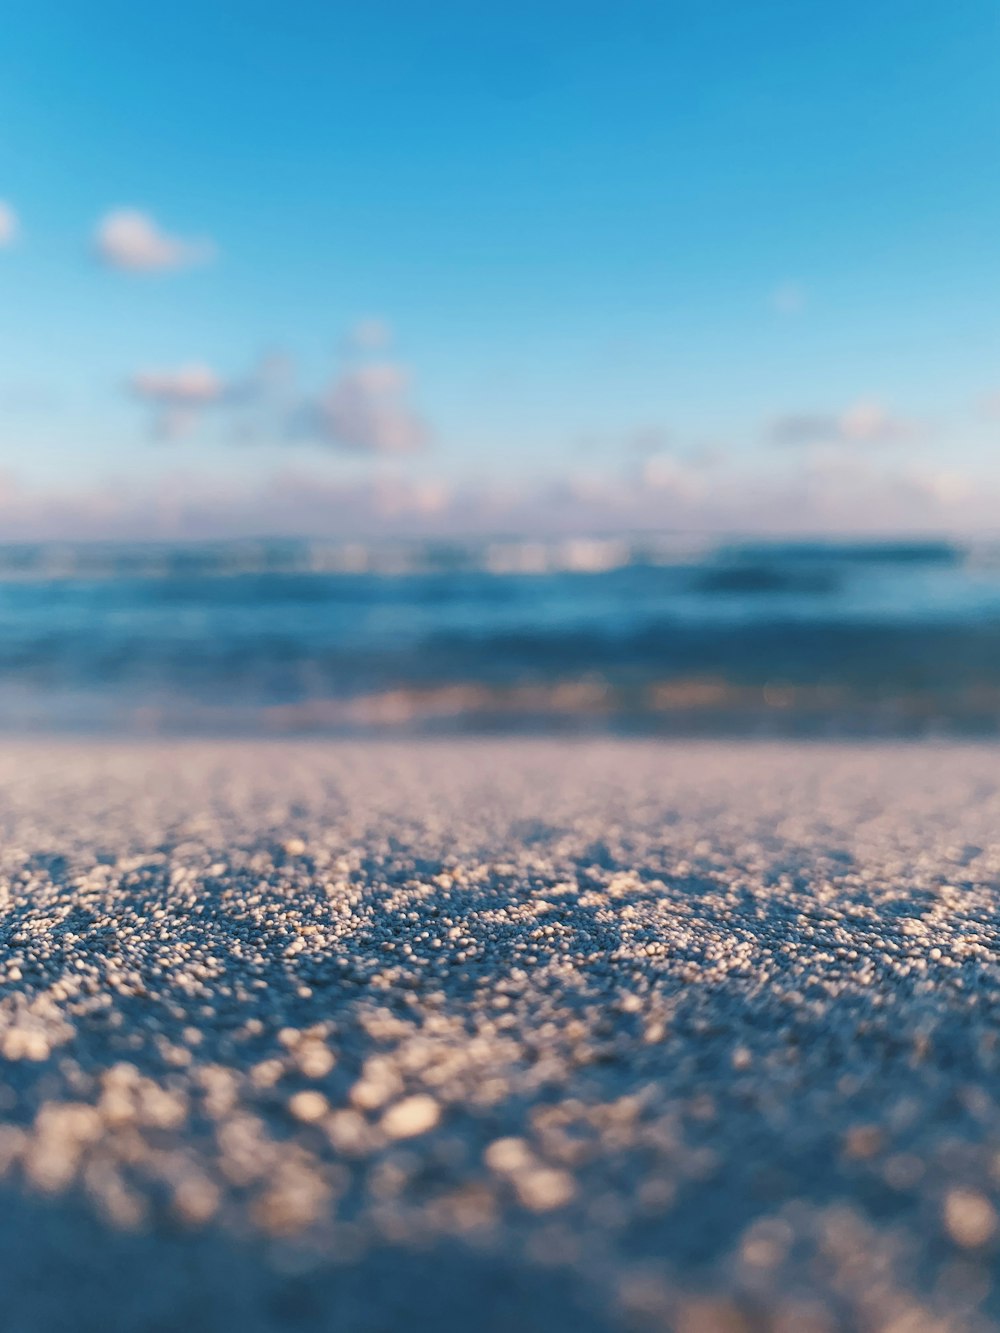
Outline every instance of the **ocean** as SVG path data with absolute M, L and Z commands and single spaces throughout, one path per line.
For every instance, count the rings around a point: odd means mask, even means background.
M 611 540 L 353 543 L 288 540 L 165 545 L 28 545 L 0 547 L 0 726 L 4 731 L 136 734 L 372 734 L 536 732 L 776 736 L 988 736 L 1000 732 L 1000 546 L 939 541 L 766 543 L 642 537 Z

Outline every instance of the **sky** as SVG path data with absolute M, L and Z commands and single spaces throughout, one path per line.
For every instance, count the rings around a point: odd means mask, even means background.
M 993 532 L 1000 526 L 1000 14 L 993 0 L 844 0 L 839 5 L 771 0 L 463 0 L 347 2 L 6 0 L 0 49 L 0 539 L 422 532 L 691 530 L 764 533 Z

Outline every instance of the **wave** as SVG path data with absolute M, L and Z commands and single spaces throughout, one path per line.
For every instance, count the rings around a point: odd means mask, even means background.
M 207 543 L 53 543 L 0 545 L 0 581 L 34 581 L 131 579 L 160 580 L 223 578 L 270 574 L 400 577 L 411 575 L 473 573 L 498 576 L 542 576 L 557 573 L 599 575 L 622 569 L 721 565 L 725 569 L 765 567 L 795 568 L 820 562 L 830 565 L 957 565 L 971 559 L 982 566 L 1000 560 L 1000 548 L 983 543 L 972 545 L 943 541 L 734 542 L 673 535 L 645 536 L 543 540 L 515 538 L 364 543 L 355 541 L 288 539 L 233 540 Z
M 474 542 L 358 543 L 270 541 L 185 545 L 0 547 L 0 728 L 279 729 L 536 728 L 731 729 L 841 725 L 954 726 L 989 731 L 1000 711 L 1000 559 L 991 563 L 991 547 L 942 543 L 700 543 L 674 538 L 631 537 L 531 542 L 513 538 Z

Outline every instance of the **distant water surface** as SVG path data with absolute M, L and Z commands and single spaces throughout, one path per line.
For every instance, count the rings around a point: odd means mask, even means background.
M 300 541 L 130 546 L 0 546 L 0 728 L 15 730 L 295 733 L 490 730 L 597 730 L 713 734 L 993 734 L 1000 730 L 1000 547 L 941 542 L 722 544 L 647 539 L 363 545 Z

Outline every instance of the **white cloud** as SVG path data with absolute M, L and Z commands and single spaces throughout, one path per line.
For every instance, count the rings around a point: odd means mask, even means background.
M 960 505 L 972 500 L 976 492 L 976 486 L 971 478 L 956 472 L 947 470 L 916 473 L 913 479 L 915 484 L 922 489 L 934 501 L 946 507 Z
M 6 247 L 13 243 L 19 233 L 19 223 L 16 213 L 8 203 L 0 200 L 0 247 Z
M 165 232 L 151 216 L 137 209 L 123 208 L 108 213 L 98 224 L 94 238 L 95 249 L 101 260 L 111 267 L 132 272 L 151 272 L 177 269 L 209 261 L 214 255 L 214 246 L 209 241 L 183 239 Z
M 171 370 L 138 371 L 129 381 L 129 387 L 133 394 L 154 406 L 153 432 L 156 437 L 166 439 L 177 439 L 191 434 L 198 427 L 203 409 L 222 403 L 230 396 L 232 389 L 219 375 L 206 365 L 194 364 Z
M 410 373 L 398 363 L 381 362 L 368 364 L 343 371 L 335 380 L 327 392 L 305 407 L 300 417 L 303 431 L 341 448 L 379 455 L 401 455 L 417 452 L 427 444 L 429 437 L 427 427 L 406 401 Z
M 206 413 L 213 412 L 220 418 L 232 441 L 243 443 L 280 439 L 288 436 L 289 397 L 293 390 L 293 368 L 287 358 L 276 352 L 265 356 L 242 377 L 224 377 L 206 364 L 193 363 L 170 369 L 141 370 L 126 381 L 129 392 L 153 408 L 152 426 L 155 437 L 176 438 L 191 434 L 203 423 Z
M 194 363 L 173 369 L 141 370 L 128 379 L 129 392 L 154 408 L 153 429 L 155 436 L 174 438 L 191 433 L 210 411 L 218 416 L 228 438 L 237 443 L 306 441 L 375 456 L 403 456 L 421 451 L 430 439 L 428 428 L 409 402 L 410 371 L 397 361 L 357 361 L 341 370 L 324 392 L 308 394 L 295 387 L 293 367 L 286 357 L 271 353 L 246 375 L 226 379 L 207 365 Z
M 706 469 L 694 466 L 688 461 L 662 452 L 645 460 L 639 475 L 640 492 L 661 492 L 686 501 L 696 501 L 706 495 L 708 490 L 708 478 Z
M 430 517 L 446 513 L 451 499 L 451 489 L 441 481 L 416 481 L 400 477 L 384 477 L 376 480 L 373 491 L 372 507 L 377 515 L 383 518 L 395 518 L 414 515 Z
M 205 365 L 195 364 L 173 370 L 163 371 L 140 371 L 131 377 L 130 386 L 133 392 L 145 399 L 162 404 L 200 406 L 220 400 L 226 392 L 226 384 L 219 375 Z
M 891 414 L 877 400 L 865 399 L 857 402 L 842 413 L 839 419 L 840 428 L 844 439 L 860 442 L 891 442 L 909 438 L 913 432 L 912 424 Z
M 773 443 L 791 445 L 896 443 L 913 438 L 916 433 L 915 423 L 890 413 L 878 400 L 868 398 L 859 400 L 839 413 L 791 413 L 776 418 L 769 427 L 768 436 Z

